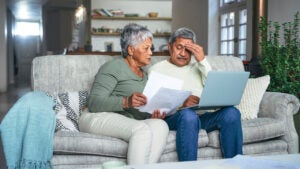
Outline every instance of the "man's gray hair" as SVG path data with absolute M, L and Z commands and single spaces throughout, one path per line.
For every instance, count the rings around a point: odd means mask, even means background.
M 183 27 L 178 29 L 174 32 L 173 32 L 169 39 L 169 43 L 172 45 L 176 40 L 176 38 L 180 38 L 191 39 L 195 44 L 196 42 L 196 36 L 193 30 L 190 29 L 185 27 Z
M 121 35 L 120 43 L 122 52 L 122 57 L 125 58 L 128 56 L 128 52 L 127 49 L 129 45 L 135 48 L 137 45 L 143 42 L 148 38 L 153 39 L 153 35 L 152 34 L 148 28 L 134 23 L 130 23 L 124 27 L 122 32 Z

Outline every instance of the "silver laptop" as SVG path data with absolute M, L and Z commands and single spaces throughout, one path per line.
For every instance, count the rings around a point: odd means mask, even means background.
M 191 108 L 197 110 L 206 110 L 215 109 L 228 106 L 234 106 L 239 104 L 241 100 L 248 78 L 250 73 L 248 72 L 218 71 L 210 71 L 208 74 L 205 84 L 204 88 L 201 95 L 199 104 L 187 107 L 185 107 L 180 109 Z

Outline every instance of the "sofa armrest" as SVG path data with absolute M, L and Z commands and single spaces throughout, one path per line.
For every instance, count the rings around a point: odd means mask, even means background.
M 298 113 L 300 105 L 299 100 L 296 96 L 290 94 L 277 92 L 265 92 L 265 93 L 260 104 L 260 108 L 258 116 L 261 117 L 270 117 L 278 119 L 280 119 L 284 116 L 292 116 Z
M 259 109 L 258 117 L 268 117 L 278 119 L 285 122 L 285 133 L 282 137 L 288 144 L 288 152 L 291 153 L 298 153 L 299 151 L 298 135 L 295 128 L 294 121 L 294 115 L 298 113 L 300 105 L 299 100 L 296 96 L 290 94 L 277 92 L 266 92 L 264 95 L 262 100 L 260 104 L 260 111 Z

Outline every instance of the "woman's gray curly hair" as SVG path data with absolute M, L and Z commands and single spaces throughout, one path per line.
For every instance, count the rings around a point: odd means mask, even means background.
M 183 27 L 178 29 L 174 32 L 173 32 L 169 39 L 169 43 L 172 45 L 176 40 L 176 38 L 181 37 L 179 38 L 192 39 L 193 42 L 196 43 L 196 36 L 193 30 L 190 29 L 185 27 Z
M 152 34 L 146 27 L 133 23 L 129 24 L 124 27 L 122 32 L 121 35 L 120 43 L 122 52 L 122 57 L 125 58 L 128 56 L 128 52 L 127 49 L 129 45 L 135 48 L 137 45 L 143 42 L 148 38 L 153 39 L 153 35 Z

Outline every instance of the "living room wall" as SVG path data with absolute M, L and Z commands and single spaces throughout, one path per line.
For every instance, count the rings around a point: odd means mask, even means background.
M 172 3 L 172 13 L 173 17 L 172 24 L 172 29 L 173 31 L 181 27 L 186 27 L 190 28 L 194 30 L 197 36 L 197 43 L 201 45 L 204 49 L 204 51 L 207 55 L 208 43 L 208 15 L 209 5 L 208 0 L 188 0 L 184 1 L 180 0 L 173 0 Z
M 298 0 L 290 0 L 286 1 L 278 0 L 269 0 L 268 3 L 268 19 L 273 21 L 277 21 L 281 23 L 284 22 L 293 20 L 294 16 L 294 15 L 298 10 L 300 13 L 300 1 Z
M 5 0 L 0 0 L 0 39 L 0 78 L 0 93 L 3 92 L 5 92 L 7 89 L 7 50 L 7 39 L 6 20 L 6 4 Z

